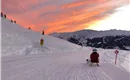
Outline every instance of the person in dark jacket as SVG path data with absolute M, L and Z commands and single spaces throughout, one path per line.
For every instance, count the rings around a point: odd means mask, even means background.
M 2 18 L 4 14 L 2 13 L 4 12 L 1 12 L 1 16 Z
M 99 66 L 98 62 L 99 64 L 99 54 L 97 53 L 97 49 L 93 49 L 93 51 L 91 55 L 90 56 L 91 62 L 91 66 L 93 63 L 97 63 L 98 67 Z

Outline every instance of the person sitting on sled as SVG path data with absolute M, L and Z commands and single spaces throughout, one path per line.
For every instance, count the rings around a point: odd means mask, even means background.
M 91 55 L 90 55 L 91 67 L 93 63 L 97 63 L 97 66 L 99 66 L 98 62 L 99 64 L 99 54 L 97 53 L 97 49 L 93 49 L 93 51 Z

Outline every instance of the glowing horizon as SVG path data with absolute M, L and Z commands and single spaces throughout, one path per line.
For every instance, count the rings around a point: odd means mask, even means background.
M 32 30 L 40 32 L 44 30 L 45 30 L 45 33 L 60 32 L 71 32 L 84 29 L 88 29 L 90 28 L 95 29 L 99 28 L 100 30 L 100 27 L 94 27 L 95 25 L 93 24 L 97 24 L 102 23 L 102 27 L 104 23 L 105 24 L 108 24 L 103 22 L 100 20 L 108 19 L 105 21 L 109 22 L 111 16 L 117 14 L 116 12 L 115 14 L 115 9 L 120 7 L 124 5 L 128 5 L 129 4 L 129 0 L 89 0 L 52 0 L 54 1 L 48 0 L 28 0 L 24 1 L 20 0 L 2 0 L 1 9 L 3 13 L 7 14 L 7 18 L 10 20 L 16 20 L 17 24 L 18 24 L 26 28 L 31 27 Z M 107 27 L 109 28 L 108 25 Z M 120 14 L 119 12 L 118 14 Z M 120 20 L 119 22 L 121 22 Z
M 128 30 L 129 32 L 130 28 L 130 22 L 129 24 L 130 19 L 129 16 L 130 18 L 129 13 L 130 15 L 130 10 L 129 12 L 130 8 L 129 5 L 121 7 L 115 10 L 118 10 L 116 12 L 105 19 L 104 20 L 100 20 L 100 21 L 91 25 L 90 24 L 90 28 L 85 28 L 85 29 L 100 30 L 108 30 L 112 29 L 123 30 Z

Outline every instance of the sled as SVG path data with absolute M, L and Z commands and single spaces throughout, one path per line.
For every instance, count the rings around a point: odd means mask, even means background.
M 100 65 L 96 62 L 91 62 L 91 60 L 90 59 L 86 59 L 87 64 L 91 65 L 89 66 L 94 66 L 96 64 L 98 66 Z

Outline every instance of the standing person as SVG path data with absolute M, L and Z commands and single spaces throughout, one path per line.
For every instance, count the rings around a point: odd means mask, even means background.
M 99 66 L 98 62 L 99 64 L 99 54 L 97 53 L 97 49 L 93 49 L 93 51 L 91 55 L 90 54 L 91 63 L 91 67 L 94 62 L 95 64 L 96 62 L 97 66 Z
M 40 42 L 41 47 L 42 47 L 44 43 L 44 39 L 41 39 Z
M 45 34 L 43 29 L 42 34 L 43 36 Z
M 1 12 L 1 16 L 2 18 L 4 14 L 2 13 L 4 12 Z

